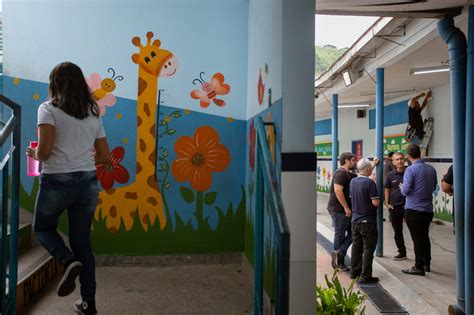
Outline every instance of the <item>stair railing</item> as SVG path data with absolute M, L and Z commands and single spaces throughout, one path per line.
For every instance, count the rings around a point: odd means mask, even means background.
M 19 213 L 19 194 L 20 172 L 21 125 L 21 107 L 0 93 L 0 102 L 12 110 L 12 115 L 6 123 L 0 125 L 0 152 L 6 152 L 0 163 L 0 167 L 1 177 L 0 181 L 1 203 L 1 214 L 0 223 L 1 227 L 0 242 L 0 314 L 7 315 L 11 315 L 16 314 L 16 300 L 18 273 L 18 253 Z M 8 150 L 4 150 L 4 143 L 11 137 L 11 145 Z M 8 229 L 11 235 L 8 238 Z M 8 180 L 11 173 L 11 181 Z M 7 214 L 10 208 L 10 215 Z
M 254 240 L 254 314 L 263 314 L 263 307 L 264 303 L 263 296 L 263 286 L 264 276 L 263 272 L 264 264 L 264 214 L 268 208 L 269 228 L 269 232 L 274 232 L 273 238 L 276 242 L 275 247 L 276 252 L 274 280 L 276 284 L 274 298 L 275 315 L 289 314 L 289 274 L 290 252 L 290 233 L 281 197 L 281 192 L 275 168 L 272 160 L 266 135 L 265 124 L 259 116 L 256 120 L 256 129 L 257 133 L 256 142 L 256 195 Z

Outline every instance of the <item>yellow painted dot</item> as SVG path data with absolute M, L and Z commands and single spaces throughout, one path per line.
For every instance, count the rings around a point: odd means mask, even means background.
M 191 110 L 189 109 L 185 109 L 184 112 L 187 116 L 188 115 L 191 113 Z
M 168 116 L 167 116 L 163 119 L 167 122 L 170 122 L 171 118 Z
M 14 86 L 15 85 L 19 85 L 21 80 L 18 78 L 14 78 L 13 81 Z
M 39 97 L 39 93 L 38 95 L 37 93 L 33 95 L 33 99 L 36 100 L 38 100 L 40 96 Z
M 124 116 L 120 113 L 118 113 L 115 115 L 116 119 L 120 119 Z
M 234 119 L 232 117 L 228 117 L 227 120 L 230 124 L 231 121 L 232 123 Z
M 124 144 L 128 144 L 129 141 L 128 138 L 123 138 L 122 141 Z

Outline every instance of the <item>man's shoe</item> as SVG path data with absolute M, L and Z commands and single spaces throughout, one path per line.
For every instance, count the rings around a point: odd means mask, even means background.
M 414 266 L 412 268 L 408 269 L 406 269 L 402 270 L 403 273 L 412 275 L 416 275 L 425 276 L 425 270 L 423 269 L 419 269 Z
M 426 272 L 430 272 L 431 270 L 429 264 L 428 266 L 424 266 L 424 271 Z
M 338 252 L 335 251 L 331 253 L 331 265 L 333 269 L 337 269 L 338 267 Z
M 394 260 L 397 261 L 406 260 L 407 258 L 406 254 L 402 254 L 400 253 L 393 257 Z
M 349 271 L 349 268 L 343 263 L 342 263 L 338 265 L 338 269 L 342 271 Z
M 57 294 L 62 297 L 66 296 L 72 293 L 75 289 L 75 281 L 77 277 L 80 273 L 82 269 L 82 264 L 78 261 L 74 261 L 67 267 L 63 276 L 57 288 Z
M 353 272 L 352 269 L 349 273 L 349 277 L 352 279 L 357 279 L 360 275 L 360 273 L 358 272 Z
M 366 278 L 360 278 L 357 282 L 360 284 L 369 284 L 378 283 L 379 279 L 378 277 L 370 277 Z
M 97 312 L 95 302 L 89 302 L 81 300 L 79 300 L 74 303 L 74 310 L 76 314 L 97 314 Z

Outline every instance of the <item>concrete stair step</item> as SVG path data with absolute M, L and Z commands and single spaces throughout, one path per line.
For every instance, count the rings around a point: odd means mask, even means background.
M 18 267 L 17 298 L 16 300 L 17 314 L 21 314 L 26 306 L 34 300 L 47 286 L 50 281 L 54 280 L 58 273 L 59 267 L 55 259 L 40 245 L 34 245 L 19 256 Z
M 38 242 L 34 234 L 32 225 L 33 215 L 20 207 L 19 242 L 18 276 L 17 287 L 17 298 L 16 300 L 17 314 L 21 314 L 27 305 L 33 301 L 47 286 L 50 282 L 55 280 L 59 270 L 58 264 L 44 248 Z M 8 237 L 10 237 L 10 230 L 8 227 Z
M 33 241 L 32 240 L 32 224 L 30 223 L 20 223 L 19 226 L 19 253 L 21 254 L 23 253 L 31 247 Z M 10 240 L 11 233 L 10 229 L 10 225 L 8 225 L 7 230 L 7 244 L 9 244 Z M 7 251 L 9 251 L 9 249 L 7 246 Z

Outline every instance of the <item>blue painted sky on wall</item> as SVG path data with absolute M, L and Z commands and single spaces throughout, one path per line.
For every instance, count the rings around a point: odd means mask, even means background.
M 248 33 L 248 2 L 243 0 L 216 1 L 212 0 L 195 1 L 191 0 L 161 1 L 139 0 L 135 1 L 120 1 L 120 6 L 111 1 L 92 1 L 85 5 L 78 1 L 42 1 L 36 4 L 26 1 L 4 1 L 4 28 L 14 31 L 14 36 L 5 36 L 4 55 L 5 75 L 23 78 L 46 83 L 51 69 L 58 63 L 67 60 L 77 63 L 82 67 L 86 76 L 94 71 L 106 77 L 108 68 L 113 67 L 125 80 L 118 82 L 115 95 L 130 99 L 136 99 L 138 66 L 131 61 L 132 54 L 137 52 L 137 48 L 130 41 L 135 36 L 141 37 L 143 42 L 147 32 L 151 30 L 162 43 L 162 48 L 169 50 L 178 58 L 179 68 L 175 76 L 159 80 L 159 87 L 165 90 L 168 96 L 167 102 L 178 108 L 187 108 L 221 116 L 242 119 L 246 117 Z M 206 109 L 201 109 L 199 101 L 190 98 L 190 92 L 197 87 L 191 82 L 200 75 L 201 70 L 205 72 L 208 81 L 215 72 L 221 72 L 225 77 L 225 81 L 231 85 L 231 92 L 222 98 L 228 103 L 222 108 L 212 105 Z M 74 14 L 64 14 L 64 12 L 74 12 Z

